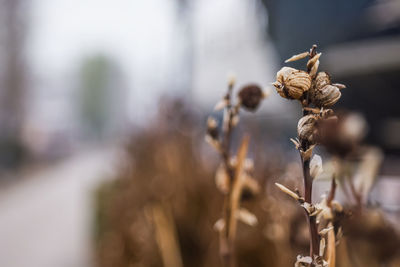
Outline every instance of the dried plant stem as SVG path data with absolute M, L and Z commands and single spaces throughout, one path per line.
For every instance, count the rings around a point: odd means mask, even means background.
M 313 255 L 318 255 L 319 253 L 319 246 L 320 240 L 318 232 L 318 229 L 316 221 L 316 216 L 309 216 L 309 214 L 306 210 L 306 214 L 308 221 L 310 237 L 310 255 L 313 259 Z M 301 156 L 303 172 L 304 182 L 304 196 L 305 202 L 310 203 L 312 203 L 312 184 L 313 180 L 310 174 L 310 159 L 305 159 Z M 302 149 L 306 149 L 303 151 L 307 151 L 308 147 L 306 145 L 306 147 Z
M 223 235 L 220 235 L 221 240 L 220 241 L 221 246 L 220 248 L 221 252 L 221 256 L 224 262 L 224 265 L 230 267 L 235 266 L 234 247 L 234 241 L 236 236 L 237 220 L 237 213 L 240 207 L 240 198 L 242 190 L 243 184 L 243 175 L 241 175 L 248 148 L 249 140 L 249 136 L 246 135 L 243 139 L 237 154 L 237 164 L 234 170 L 232 171 L 233 177 L 230 184 L 230 188 L 228 192 L 225 196 L 224 205 L 224 221 L 226 222 L 224 232 L 223 230 Z
M 304 190 L 304 198 L 305 202 L 312 204 L 312 193 L 313 179 L 310 173 L 310 157 L 305 158 L 304 154 L 300 152 L 301 159 L 303 172 Z M 313 260 L 314 255 L 319 255 L 320 237 L 318 232 L 318 228 L 316 220 L 316 216 L 311 216 L 306 210 L 306 216 L 308 220 L 309 231 L 310 237 L 310 256 Z M 316 51 L 317 46 L 313 45 L 309 53 L 310 60 L 308 62 L 307 67 L 307 71 L 310 75 L 312 70 L 312 68 L 315 63 L 309 64 L 317 54 Z M 310 111 L 308 110 L 310 103 L 308 92 L 304 93 L 304 99 L 302 103 L 303 107 L 303 116 L 309 115 Z M 300 140 L 301 144 L 301 150 L 305 152 L 310 149 L 309 143 L 305 140 Z M 316 76 L 311 75 L 311 77 L 314 82 Z
M 327 241 L 326 258 L 327 263 L 328 261 L 329 267 L 335 267 L 336 259 L 336 241 L 335 234 L 334 230 L 332 230 L 328 232 L 327 237 Z M 330 221 L 327 227 L 333 227 L 332 221 L 331 223 Z
M 231 236 L 231 218 L 233 218 L 232 213 L 231 205 L 232 189 L 232 185 L 234 181 L 235 176 L 233 167 L 231 165 L 230 158 L 230 151 L 232 131 L 232 122 L 234 115 L 231 102 L 231 97 L 233 88 L 233 84 L 230 84 L 227 93 L 224 98 L 227 103 L 225 110 L 223 121 L 223 131 L 222 148 L 221 153 L 226 172 L 229 178 L 229 188 L 228 192 L 224 197 L 223 212 L 223 216 L 225 224 L 224 230 L 220 235 L 220 254 L 225 267 L 231 267 L 235 265 L 233 255 L 234 251 L 233 240 Z
M 230 79 L 228 90 L 223 98 L 215 107 L 216 110 L 224 109 L 221 135 L 218 129 L 218 123 L 210 116 L 207 121 L 207 132 L 206 139 L 218 152 L 222 159 L 222 163 L 216 175 L 217 186 L 224 195 L 224 199 L 222 219 L 218 220 L 214 227 L 219 231 L 220 243 L 220 254 L 224 266 L 229 267 L 235 266 L 234 243 L 236 235 L 237 221 L 239 219 L 250 225 L 254 225 L 257 221 L 256 217 L 248 211 L 240 210 L 240 201 L 244 184 L 252 184 L 252 190 L 256 193 L 258 185 L 249 172 L 252 168 L 252 163 L 246 161 L 246 157 L 249 143 L 249 137 L 245 136 L 242 141 L 237 153 L 236 158 L 231 156 L 231 145 L 232 133 L 239 120 L 240 107 L 250 111 L 255 111 L 259 104 L 267 96 L 259 86 L 252 84 L 242 87 L 238 93 L 238 99 L 233 103 L 232 98 L 234 79 Z
M 155 227 L 156 237 L 158 246 L 160 250 L 164 266 L 167 267 L 182 267 L 183 265 L 181 255 L 177 238 L 176 231 L 171 212 L 169 208 L 164 207 L 160 204 L 155 204 L 151 207 L 151 211 Z
M 240 198 L 244 181 L 245 176 L 241 175 L 242 173 L 244 162 L 246 158 L 248 147 L 249 141 L 249 137 L 247 134 L 243 139 L 237 154 L 237 164 L 235 170 L 234 180 L 232 182 L 231 192 L 230 199 L 230 207 L 231 213 L 230 220 L 228 222 L 230 232 L 228 237 L 231 243 L 234 241 L 236 234 L 237 218 L 236 213 L 238 212 L 240 205 Z

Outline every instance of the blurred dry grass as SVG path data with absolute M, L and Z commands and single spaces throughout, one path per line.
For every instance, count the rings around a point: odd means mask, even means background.
M 221 266 L 218 250 L 218 234 L 213 228 L 214 223 L 221 217 L 221 208 L 223 197 L 215 187 L 214 175 L 218 159 L 204 149 L 202 121 L 180 101 L 166 101 L 161 106 L 158 119 L 149 127 L 140 131 L 132 137 L 127 148 L 127 156 L 120 165 L 119 175 L 116 180 L 101 187 L 97 194 L 96 233 L 96 265 L 100 267 L 164 266 L 168 267 L 191 266 Z M 300 166 L 294 163 L 276 165 L 272 159 L 268 159 L 261 149 L 257 149 L 255 176 L 259 181 L 263 189 L 260 195 L 253 197 L 243 195 L 243 206 L 255 214 L 258 219 L 258 225 L 254 227 L 239 224 L 236 246 L 237 266 L 293 266 L 297 254 L 308 252 L 308 233 L 302 210 L 293 202 L 270 185 L 279 177 L 291 188 L 300 188 L 299 182 Z M 337 266 L 380 266 L 384 263 L 391 264 L 385 266 L 398 266 L 399 246 L 400 242 L 396 231 L 386 222 L 381 213 L 367 210 L 359 216 L 355 211 L 351 219 L 342 221 L 345 237 L 337 248 Z

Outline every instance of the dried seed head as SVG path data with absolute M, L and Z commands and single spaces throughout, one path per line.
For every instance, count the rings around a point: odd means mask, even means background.
M 316 77 L 315 80 L 315 88 L 322 88 L 326 85 L 331 84 L 331 80 L 330 75 L 326 72 L 319 72 Z
M 277 74 L 277 81 L 273 84 L 280 95 L 285 98 L 292 99 L 300 99 L 305 91 L 309 91 L 311 84 L 311 78 L 309 74 L 303 71 L 288 67 L 283 67 Z
M 219 133 L 218 128 L 218 124 L 216 120 L 212 117 L 209 117 L 207 120 L 207 135 L 208 135 L 213 139 L 218 139 Z
M 340 98 L 341 97 L 341 93 L 338 87 L 329 84 L 327 85 L 326 85 L 321 88 L 316 88 L 311 96 L 312 101 L 316 106 L 321 107 L 330 107 L 334 105 Z
M 330 77 L 328 73 L 324 72 L 319 72 L 315 79 L 315 83 L 310 90 L 311 101 L 317 106 L 321 108 L 322 107 L 329 107 L 335 104 L 339 100 L 341 96 L 340 89 L 344 88 L 345 86 L 341 84 L 336 84 L 332 85 Z
M 239 91 L 238 95 L 241 102 L 241 106 L 250 111 L 255 111 L 263 98 L 264 98 L 264 95 L 261 88 L 257 85 L 252 84 L 250 85 L 245 86 Z
M 318 115 L 310 114 L 303 117 L 299 120 L 297 128 L 298 136 L 299 140 L 302 141 L 308 141 L 309 144 L 314 144 L 316 141 L 316 135 L 317 131 L 316 127 L 316 123 L 318 119 Z

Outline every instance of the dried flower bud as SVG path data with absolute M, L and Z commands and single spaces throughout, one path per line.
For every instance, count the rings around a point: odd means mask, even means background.
M 213 139 L 218 139 L 219 133 L 218 128 L 218 124 L 216 120 L 214 118 L 210 117 L 207 120 L 207 135 L 208 135 Z
M 339 89 L 335 86 L 331 85 L 328 84 L 321 88 L 315 88 L 315 89 L 311 95 L 311 99 L 314 104 L 319 107 L 330 107 L 334 105 L 340 98 L 341 97 L 341 93 Z
M 305 91 L 309 91 L 311 84 L 311 78 L 309 74 L 303 71 L 288 67 L 283 67 L 277 74 L 277 81 L 273 84 L 276 88 L 277 91 L 282 97 L 290 99 L 300 99 Z
M 297 128 L 298 136 L 299 140 L 302 141 L 307 141 L 311 144 L 315 143 L 317 129 L 316 128 L 316 123 L 318 119 L 317 115 L 311 114 L 303 117 L 299 120 Z
M 257 85 L 252 84 L 244 87 L 239 91 L 238 95 L 241 102 L 242 107 L 250 111 L 255 111 L 258 106 L 263 98 L 265 96 L 264 95 L 261 88 Z
M 329 74 L 325 72 L 319 72 L 315 79 L 315 83 L 310 90 L 310 94 L 311 100 L 316 106 L 320 107 L 329 107 L 335 104 L 339 100 L 341 96 L 340 89 L 345 88 L 345 86 L 341 84 L 332 84 Z

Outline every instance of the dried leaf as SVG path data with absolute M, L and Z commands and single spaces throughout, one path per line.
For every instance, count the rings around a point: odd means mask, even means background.
M 310 74 L 311 77 L 314 77 L 318 71 L 318 69 L 320 62 L 318 59 L 316 62 L 312 67 L 309 74 Z
M 322 160 L 320 156 L 316 154 L 312 157 L 312 158 L 310 162 L 310 173 L 311 177 L 315 179 L 318 175 L 322 174 L 323 170 L 322 164 Z
M 258 222 L 257 217 L 246 209 L 241 207 L 236 215 L 237 219 L 238 219 L 244 223 L 250 225 L 250 226 L 254 226 L 257 225 Z
M 335 83 L 331 85 L 338 87 L 336 88 L 342 89 L 346 88 L 346 85 L 338 83 Z
M 296 61 L 304 58 L 308 56 L 309 56 L 309 52 L 302 52 L 304 53 L 299 53 L 301 54 L 294 55 L 290 58 L 286 60 L 285 59 L 285 63 Z
M 298 254 L 297 259 L 295 265 L 295 267 L 300 267 L 309 266 L 312 262 L 312 258 L 309 256 L 304 256 L 306 257 L 299 255 Z
M 311 157 L 313 150 L 315 146 L 316 145 L 313 145 L 309 147 L 310 148 L 305 151 L 305 152 L 301 150 L 300 151 L 301 157 L 302 155 L 303 160 L 309 160 Z
M 223 99 L 218 102 L 217 103 L 214 108 L 215 111 L 218 111 L 223 109 L 228 105 L 228 101 L 225 99 Z
M 276 186 L 283 192 L 287 194 L 293 198 L 297 200 L 301 199 L 300 198 L 300 196 L 283 185 L 278 183 L 275 183 Z
M 333 230 L 333 226 L 332 226 L 325 228 L 320 231 L 319 232 L 319 233 L 321 236 L 326 235 L 329 231 Z
M 225 167 L 222 163 L 218 168 L 216 172 L 215 178 L 215 182 L 217 187 L 223 194 L 227 194 L 229 190 L 230 182 L 230 180 L 225 168 Z
M 324 254 L 326 243 L 325 238 L 321 238 L 320 242 L 319 255 L 320 256 L 322 257 Z
M 307 62 L 307 68 L 310 69 L 318 62 L 320 57 L 322 54 L 323 53 L 318 53 Z
M 295 145 L 296 149 L 299 149 L 300 146 L 299 141 L 292 138 L 290 138 L 290 141 Z

